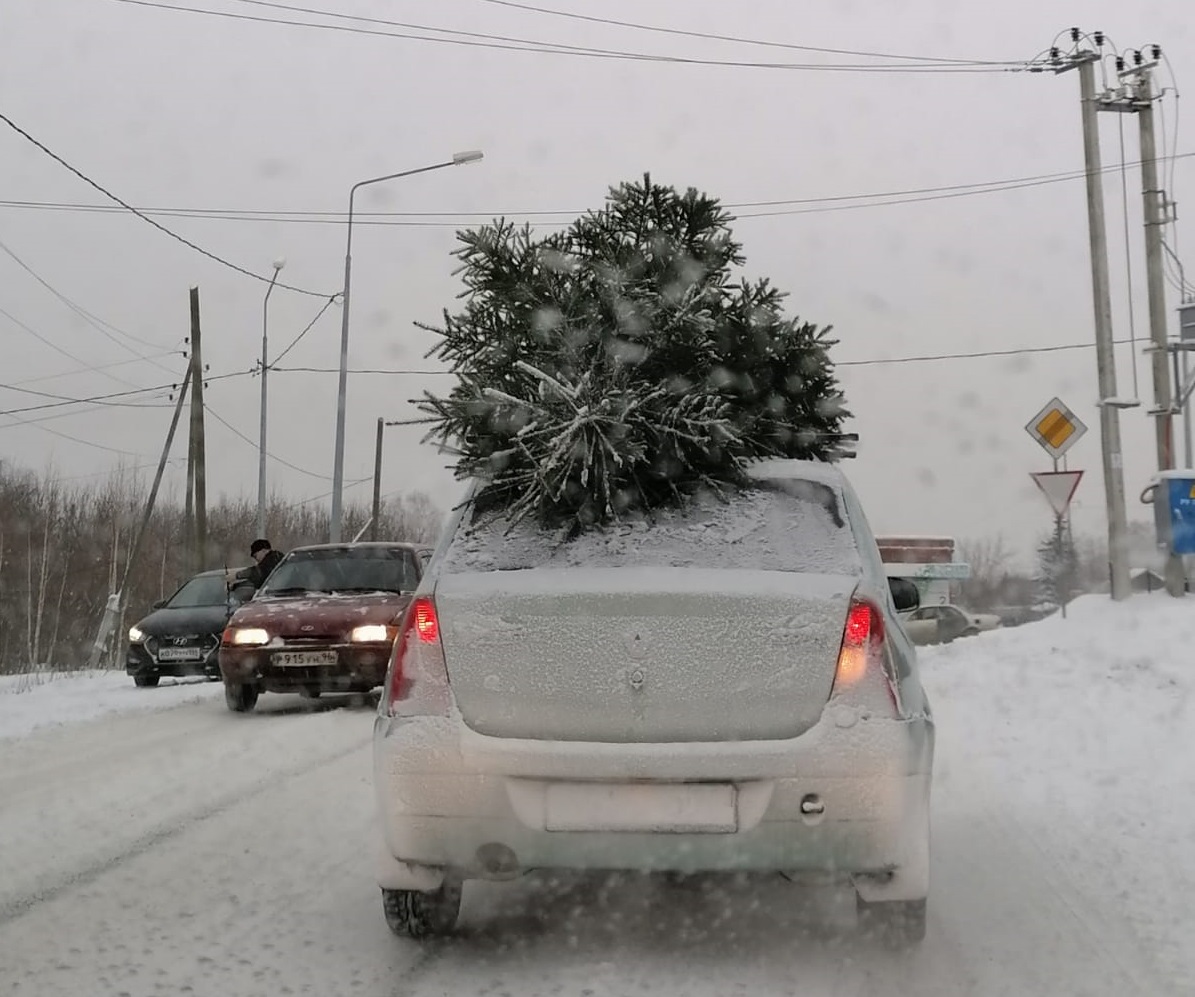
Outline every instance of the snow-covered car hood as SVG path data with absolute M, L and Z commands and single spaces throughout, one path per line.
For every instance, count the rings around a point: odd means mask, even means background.
M 154 611 L 136 624 L 137 628 L 148 636 L 172 636 L 188 634 L 218 634 L 222 632 L 229 618 L 229 612 L 225 606 L 208 606 L 204 607 L 178 608 L 165 607 Z
M 361 625 L 375 624 L 390 625 L 396 623 L 411 599 L 409 594 L 379 592 L 375 593 L 315 594 L 279 598 L 260 596 L 238 608 L 231 621 L 232 625 L 244 627 L 260 627 L 272 633 L 301 633 L 307 627 L 313 628 L 310 632 L 322 634 L 336 634 Z

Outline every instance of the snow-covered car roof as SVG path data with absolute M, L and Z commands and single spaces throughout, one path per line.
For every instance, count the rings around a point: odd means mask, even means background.
M 845 482 L 845 475 L 836 465 L 821 461 L 786 459 L 763 459 L 749 466 L 747 473 L 754 480 L 805 480 L 820 483 L 840 490 Z

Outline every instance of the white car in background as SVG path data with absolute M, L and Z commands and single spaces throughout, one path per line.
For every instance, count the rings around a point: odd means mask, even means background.
M 564 541 L 531 525 L 492 521 L 465 506 L 449 526 L 403 621 L 375 727 L 374 778 L 381 823 L 379 879 L 387 922 L 395 933 L 421 938 L 453 929 L 468 879 L 506 880 L 531 870 L 628 870 L 691 873 L 726 871 L 837 874 L 854 885 L 861 922 L 896 946 L 916 943 L 924 934 L 929 880 L 929 802 L 935 729 L 910 640 L 897 622 L 897 611 L 917 606 L 917 589 L 908 581 L 888 579 L 858 499 L 838 469 L 821 463 L 775 460 L 754 469 L 755 487 L 720 498 L 699 497 L 686 512 L 658 512 L 652 524 L 626 523 Z
M 1002 627 L 1002 620 L 998 615 L 973 613 L 951 604 L 922 606 L 904 616 L 903 620 L 906 631 L 916 644 L 947 643 L 959 638 L 973 636 Z

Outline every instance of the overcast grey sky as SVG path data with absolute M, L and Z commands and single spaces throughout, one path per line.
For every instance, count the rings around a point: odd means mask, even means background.
M 362 211 L 443 212 L 355 232 L 352 368 L 430 368 L 422 357 L 432 338 L 412 326 L 454 305 L 453 228 L 500 214 L 562 220 L 601 201 L 608 186 L 649 171 L 661 182 L 698 187 L 731 203 L 818 198 L 999 181 L 1083 168 L 1076 75 L 819 72 L 612 60 L 510 51 L 236 20 L 102 0 L 5 0 L 0 46 L 0 109 L 65 158 L 133 204 L 147 208 L 343 212 L 353 181 L 445 160 L 454 150 L 483 148 L 485 162 L 376 187 L 358 203 Z M 881 364 L 895 358 L 1091 343 L 1092 309 L 1082 180 L 929 201 L 741 217 L 735 227 L 753 273 L 772 277 L 804 319 L 834 326 L 842 342 L 834 351 L 862 446 L 848 467 L 878 531 L 980 536 L 1002 532 L 1023 547 L 1049 525 L 1049 512 L 1027 475 L 1050 465 L 1022 427 L 1056 393 L 1092 427 L 1070 463 L 1088 470 L 1075 507 L 1076 530 L 1103 531 L 1094 353 L 1090 348 L 1010 357 Z M 214 375 L 249 370 L 259 350 L 263 285 L 216 265 L 128 214 L 0 205 L 0 240 L 55 290 L 135 339 L 102 335 L 0 252 L 1 383 L 79 398 L 179 380 L 189 285 L 201 286 L 206 360 Z M 538 6 L 676 28 L 835 48 L 988 60 L 1030 59 L 1071 23 L 1107 32 L 1119 47 L 1162 42 L 1182 85 L 1195 78 L 1195 49 L 1184 0 L 966 3 L 925 0 L 540 2 Z M 864 61 L 603 26 L 471 0 L 279 0 L 287 4 L 442 28 L 633 52 L 751 62 Z M 170 409 L 73 406 L 0 417 L 0 457 L 73 475 L 97 475 L 119 462 L 150 464 L 160 449 Z M 283 281 L 330 295 L 342 285 L 344 224 L 161 216 L 173 230 L 241 266 L 264 273 L 283 255 Z M 336 375 L 279 371 L 271 380 L 271 486 L 295 501 L 328 493 L 333 450 Z M 375 419 L 410 417 L 408 399 L 448 378 L 354 374 L 349 385 L 347 479 L 371 474 Z M 0 200 L 93 206 L 104 199 L 8 129 L 0 129 Z M 440 458 L 411 429 L 391 429 L 387 439 L 384 489 L 423 488 L 445 504 L 458 492 Z M 256 447 L 209 419 L 210 492 L 256 494 Z M 210 410 L 255 442 L 259 383 L 246 375 L 212 382 Z M 1145 518 L 1135 497 L 1147 482 L 1154 456 L 1145 405 L 1123 417 L 1130 516 Z M 1130 336 L 1119 174 L 1106 177 L 1117 337 Z M 283 364 L 332 370 L 338 361 L 339 307 L 329 310 Z M 270 306 L 274 353 L 290 342 L 320 308 L 321 299 L 277 290 Z M 1139 173 L 1129 170 L 1129 213 L 1138 337 L 1146 334 Z M 235 0 L 165 0 L 253 17 L 317 19 Z M 1119 116 L 1102 115 L 1105 163 L 1120 162 Z M 0 388 L 3 412 L 54 400 Z M 1133 394 L 1132 350 L 1118 349 L 1120 395 Z M 1174 164 L 1177 198 L 1194 178 L 1195 158 Z M 1128 160 L 1136 160 L 1136 121 L 1125 119 Z M 1168 141 L 1174 146 L 1175 100 L 1164 101 Z M 1149 395 L 1148 363 L 1139 360 L 1142 397 Z M 181 494 L 182 461 L 167 480 Z M 1180 133 L 1177 151 L 1195 150 Z

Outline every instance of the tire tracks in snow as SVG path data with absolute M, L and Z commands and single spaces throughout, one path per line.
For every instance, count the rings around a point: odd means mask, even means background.
M 347 746 L 342 746 L 333 751 L 306 757 L 299 763 L 271 771 L 247 785 L 227 793 L 203 805 L 191 809 L 139 836 L 117 852 L 57 878 L 47 885 L 4 901 L 0 907 L 0 929 L 5 927 L 41 905 L 71 891 L 88 886 L 106 874 L 139 857 L 197 825 L 211 820 L 224 814 L 257 795 L 282 783 L 299 779 L 315 770 L 365 749 L 372 742 L 372 730 L 368 728 L 364 734 Z

